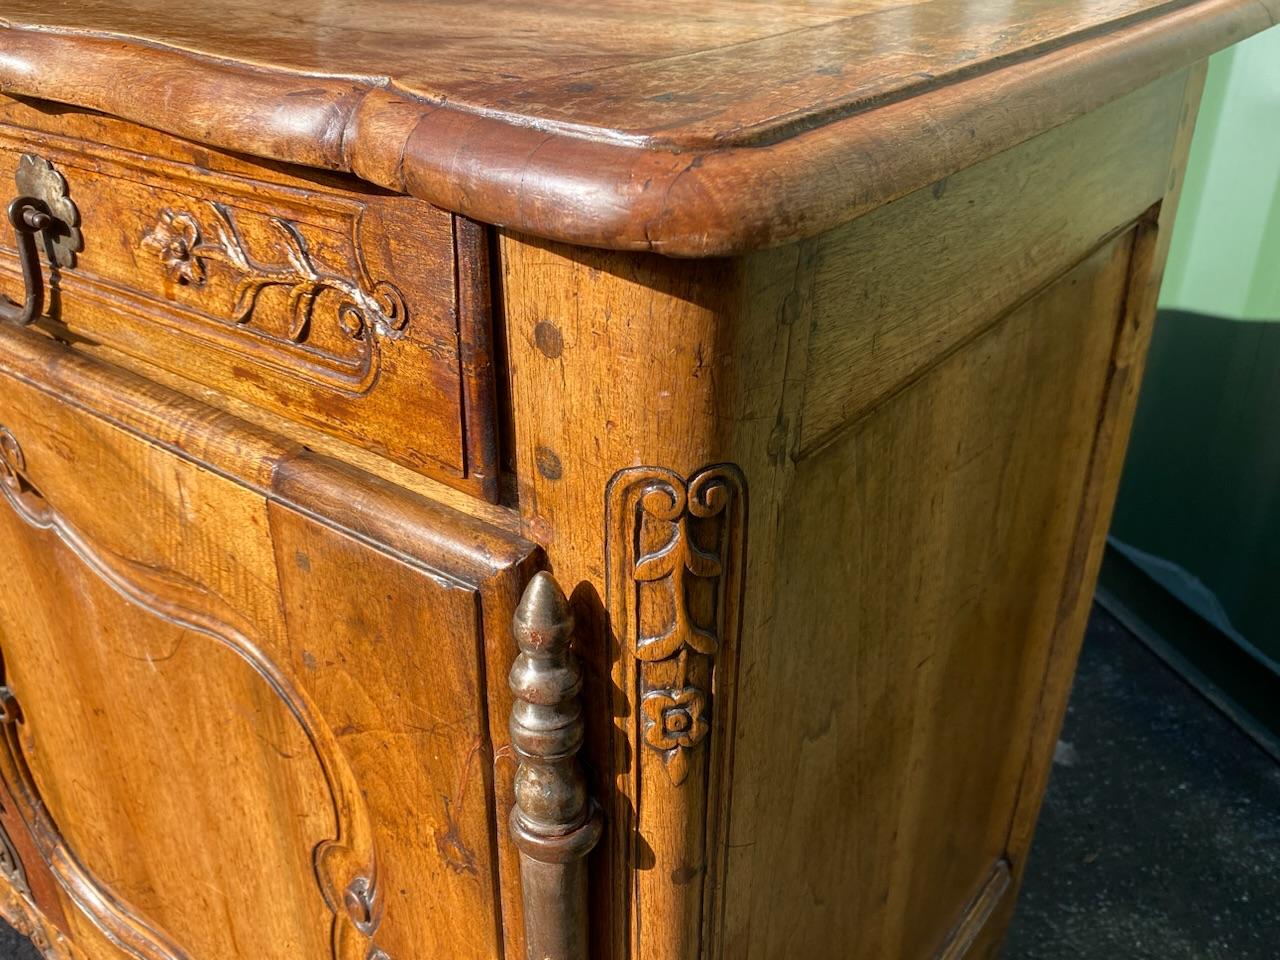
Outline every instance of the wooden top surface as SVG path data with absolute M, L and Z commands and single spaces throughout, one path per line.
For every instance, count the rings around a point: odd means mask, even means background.
M 204 0 L 1 0 L 0 90 L 93 108 L 185 137 L 272 159 L 350 172 L 483 220 L 544 236 L 597 245 L 705 256 L 779 243 L 815 233 L 1078 115 L 1279 20 L 1280 0 L 685 0 L 469 0 Z

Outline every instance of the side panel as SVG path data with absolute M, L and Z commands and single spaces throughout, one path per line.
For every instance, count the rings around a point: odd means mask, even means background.
M 1036 711 L 1124 299 L 1134 234 L 1118 237 L 997 326 L 863 419 L 838 442 L 799 465 L 784 516 L 776 618 L 787 625 L 787 642 L 756 649 L 751 680 L 743 689 L 735 768 L 740 782 L 730 840 L 728 957 L 929 958 L 1006 857 L 1005 842 L 1019 791 L 1025 745 Z M 836 947 L 856 943 L 851 955 Z
M 1104 529 L 1166 236 L 1170 166 L 1181 159 L 1199 80 L 1173 76 L 820 238 L 734 260 L 684 262 L 573 248 L 503 233 L 501 270 L 522 519 L 573 598 L 587 670 L 588 760 L 609 819 L 593 872 L 593 955 L 620 960 L 831 958 L 898 960 L 987 955 L 998 940 L 1017 886 L 1093 580 L 1092 547 Z
M 961 189 L 914 195 L 884 209 L 877 228 L 886 246 L 900 250 L 896 264 L 854 254 L 860 223 L 832 236 L 818 255 L 818 275 L 845 279 L 816 293 L 804 426 L 782 514 L 771 644 L 744 638 L 722 957 L 988 958 L 996 954 L 1012 910 L 1066 702 L 1131 419 L 1203 68 L 1136 94 L 1110 111 L 1029 144 L 956 177 Z M 1103 213 L 1089 192 L 1099 173 L 1077 151 L 1081 139 L 1095 139 L 1108 191 L 1125 182 Z M 1109 164 L 1103 143 L 1131 136 L 1147 144 L 1134 169 Z M 1045 285 L 1039 255 L 1070 266 Z M 833 364 L 836 344 L 860 345 L 843 369 Z M 913 251 L 896 246 L 901 235 L 935 238 Z

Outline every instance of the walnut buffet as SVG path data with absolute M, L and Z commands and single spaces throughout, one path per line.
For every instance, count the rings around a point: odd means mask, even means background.
M 0 5 L 0 179 L 12 192 L 0 250 L 0 841 L 0 913 L 56 960 L 915 960 L 995 957 L 1012 912 L 1072 675 L 1127 436 L 1207 56 L 1280 18 L 1280 0 L 763 0 L 547 2 L 8 0 Z

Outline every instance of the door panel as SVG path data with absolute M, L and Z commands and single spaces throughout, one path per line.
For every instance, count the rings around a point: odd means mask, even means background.
M 309 470 L 346 490 L 344 510 L 361 501 L 360 475 L 328 470 L 323 462 L 246 434 L 196 445 L 239 450 L 249 480 L 241 481 L 174 449 L 93 415 L 86 408 L 129 409 L 128 379 L 108 377 L 56 397 L 0 360 L 0 539 L 6 560 L 0 598 L 5 743 L 0 752 L 2 775 L 40 856 L 54 876 L 70 939 L 89 953 L 163 960 L 232 957 L 356 960 L 381 956 L 493 957 L 499 953 L 491 748 L 480 666 L 487 601 L 513 593 L 531 548 L 519 540 L 485 531 L 499 546 L 476 564 L 473 522 L 436 509 L 429 555 L 404 544 L 385 546 L 369 535 L 370 517 L 400 510 L 395 496 L 363 504 L 359 535 L 337 510 L 327 517 L 254 484 L 255 479 L 288 472 L 292 483 L 306 487 Z M 154 389 L 133 399 L 162 416 Z

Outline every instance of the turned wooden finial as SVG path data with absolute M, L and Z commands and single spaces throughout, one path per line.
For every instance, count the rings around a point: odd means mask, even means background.
M 587 960 L 587 902 L 585 858 L 602 833 L 600 807 L 588 796 L 585 779 L 576 757 L 585 735 L 579 694 L 582 682 L 580 666 L 570 647 L 574 623 L 568 601 L 551 574 L 539 571 L 528 584 L 513 619 L 513 631 L 520 650 L 510 672 L 510 686 L 516 698 L 510 718 L 511 742 L 520 762 L 515 781 L 515 801 L 510 820 L 511 833 L 519 849 L 528 959 L 533 960 Z

